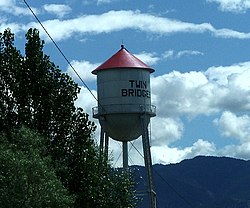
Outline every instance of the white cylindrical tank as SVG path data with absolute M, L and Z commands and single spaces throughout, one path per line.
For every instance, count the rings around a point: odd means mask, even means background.
M 136 139 L 142 134 L 141 123 L 141 117 L 143 114 L 147 124 L 149 123 L 150 117 L 155 116 L 155 107 L 151 105 L 150 78 L 150 73 L 155 71 L 126 50 L 122 44 L 121 49 L 109 59 L 101 65 L 91 72 L 97 76 L 97 87 L 98 107 L 93 108 L 93 117 L 98 119 L 104 130 L 107 134 L 115 140 L 122 141 L 130 141 Z

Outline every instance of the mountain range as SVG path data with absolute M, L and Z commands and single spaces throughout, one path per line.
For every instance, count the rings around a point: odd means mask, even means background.
M 192 159 L 188 159 L 176 164 L 163 165 L 159 164 L 153 165 L 153 180 L 157 197 L 157 208 L 250 208 L 250 161 L 243 160 L 225 157 L 198 156 Z M 139 166 L 132 166 L 131 168 L 134 173 L 135 179 L 137 183 L 137 195 L 140 200 L 138 203 L 138 208 L 148 208 L 148 198 L 146 190 L 146 176 L 145 167 Z

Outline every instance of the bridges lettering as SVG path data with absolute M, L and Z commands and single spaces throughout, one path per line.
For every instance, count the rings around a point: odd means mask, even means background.
M 129 80 L 129 88 L 125 88 L 121 89 L 121 92 L 122 96 L 135 97 L 145 97 L 150 98 L 150 92 L 147 87 L 147 83 L 146 81 L 138 80 Z

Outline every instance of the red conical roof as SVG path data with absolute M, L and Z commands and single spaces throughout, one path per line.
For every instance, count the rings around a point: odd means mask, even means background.
M 96 75 L 97 73 L 97 71 L 114 68 L 141 68 L 146 69 L 150 71 L 150 73 L 154 72 L 155 70 L 151 68 L 129 52 L 126 48 L 122 45 L 120 50 L 110 58 L 94 70 L 91 72 Z

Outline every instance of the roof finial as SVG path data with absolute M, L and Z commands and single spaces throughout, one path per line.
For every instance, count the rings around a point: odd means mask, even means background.
M 121 49 L 122 49 L 126 48 L 124 46 L 123 38 L 122 40 Z

